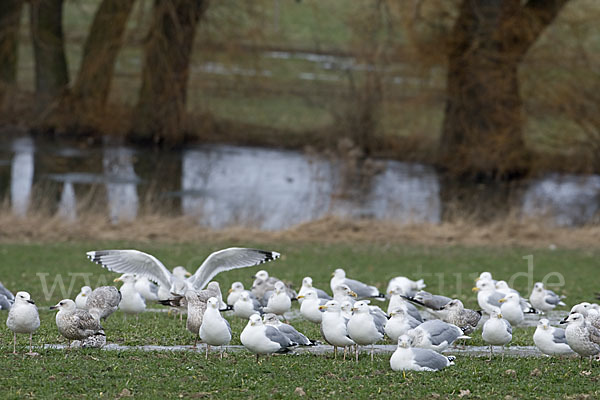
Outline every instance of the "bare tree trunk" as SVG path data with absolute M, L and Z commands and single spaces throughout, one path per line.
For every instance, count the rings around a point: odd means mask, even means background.
M 23 4 L 23 0 L 2 0 L 0 3 L 0 110 L 4 111 L 11 103 L 9 99 L 16 85 L 17 71 L 18 39 L 18 35 Z
M 31 0 L 31 30 L 33 43 L 35 66 L 36 110 L 41 111 L 45 110 L 49 105 L 54 102 L 66 87 L 69 81 L 67 65 L 64 47 L 64 39 L 62 25 L 63 0 Z
M 126 24 L 135 0 L 103 0 L 98 9 L 85 43 L 82 61 L 72 92 L 73 98 L 78 113 L 85 117 L 89 112 L 93 113 L 104 108 L 109 94 L 116 58 L 121 47 Z
M 142 85 L 133 118 L 132 137 L 141 140 L 147 140 L 176 142 L 184 138 L 183 123 L 186 101 L 186 91 L 192 47 L 197 24 L 206 8 L 208 1 L 204 0 L 155 0 L 151 27 L 145 50 L 144 64 L 142 74 Z
M 447 95 L 445 117 L 439 151 L 439 164 L 446 173 L 454 177 L 464 177 L 477 180 L 504 180 L 518 177 L 528 173 L 530 156 L 523 139 L 523 123 L 522 102 L 519 92 L 518 68 L 525 54 L 541 33 L 554 19 L 567 0 L 530 0 L 526 2 L 519 0 L 463 0 L 452 34 L 450 50 L 448 56 Z

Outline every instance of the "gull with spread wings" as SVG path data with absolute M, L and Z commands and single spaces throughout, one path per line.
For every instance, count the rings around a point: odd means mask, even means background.
M 182 279 L 175 276 L 154 256 L 137 250 L 103 250 L 86 252 L 87 258 L 111 271 L 122 273 L 131 273 L 148 278 L 162 286 L 168 288 L 171 293 L 175 295 L 183 296 L 187 290 L 202 290 L 214 276 L 221 272 L 241 268 L 254 266 L 274 260 L 281 256 L 278 252 L 246 248 L 228 248 L 211 253 L 192 276 Z

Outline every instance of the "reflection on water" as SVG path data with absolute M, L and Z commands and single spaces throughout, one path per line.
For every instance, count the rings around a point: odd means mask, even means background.
M 154 158 L 146 152 L 120 146 L 106 144 L 101 148 L 82 151 L 67 147 L 50 150 L 26 137 L 11 142 L 9 154 L 0 154 L 0 159 L 10 159 L 10 196 L 13 213 L 23 217 L 31 206 L 32 189 L 39 181 L 53 182 L 54 186 L 43 186 L 56 193 L 43 193 L 46 199 L 56 198 L 56 214 L 70 221 L 76 221 L 80 209 L 88 207 L 84 201 L 92 198 L 104 208 L 108 218 L 115 223 L 134 220 L 138 215 L 141 199 L 156 198 L 163 205 L 168 205 L 170 215 L 184 214 L 192 217 L 200 224 L 214 228 L 241 226 L 270 230 L 282 229 L 330 215 L 410 223 L 441 223 L 440 181 L 434 169 L 424 165 L 382 160 L 358 166 L 341 160 L 289 151 L 218 145 L 191 148 L 175 154 L 171 153 L 160 162 L 153 162 Z M 555 224 L 565 226 L 579 225 L 593 221 L 599 210 L 600 176 L 554 175 L 533 182 L 525 189 L 521 207 L 523 216 L 549 216 Z

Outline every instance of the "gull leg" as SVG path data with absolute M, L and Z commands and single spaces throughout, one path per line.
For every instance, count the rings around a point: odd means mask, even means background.
M 355 348 L 355 362 L 358 362 L 359 356 L 358 345 L 356 345 Z
M 347 346 L 344 346 L 343 361 L 347 360 L 346 359 L 347 350 Z
M 371 347 L 371 362 L 375 361 L 374 360 L 374 344 L 372 344 Z
M 334 350 L 334 360 L 336 359 L 337 355 L 337 346 L 333 346 Z
M 259 355 L 257 352 L 256 357 L 256 361 L 258 365 L 259 362 Z
M 13 349 L 13 354 L 17 354 L 16 349 L 16 332 L 14 332 L 14 336 Z
M 35 356 L 39 354 L 35 352 L 33 352 L 32 347 L 32 333 L 30 333 L 29 349 L 29 353 L 26 353 L 31 356 Z
M 223 346 L 220 346 L 220 358 L 222 361 L 223 357 Z
M 209 349 L 210 349 L 210 345 L 207 344 L 206 347 L 206 354 L 205 358 L 208 359 Z
M 489 361 L 493 360 L 492 359 L 493 351 L 493 347 L 494 346 L 490 345 L 490 356 L 488 360 Z

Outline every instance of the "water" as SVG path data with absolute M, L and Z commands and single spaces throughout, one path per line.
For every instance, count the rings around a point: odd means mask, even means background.
M 426 165 L 385 160 L 362 164 L 320 155 L 293 151 L 221 145 L 200 146 L 178 152 L 141 150 L 107 142 L 104 146 L 86 148 L 37 142 L 27 137 L 20 137 L 5 144 L 0 154 L 0 192 L 9 198 L 12 212 L 22 218 L 39 206 L 41 197 L 57 216 L 72 222 L 93 205 L 103 212 L 110 221 L 118 223 L 136 220 L 142 206 L 152 200 L 151 205 L 172 215 L 187 215 L 201 225 L 216 228 L 239 226 L 268 230 L 279 230 L 332 215 L 350 218 L 364 218 L 408 224 L 417 223 L 440 224 L 442 217 L 442 209 L 440 181 L 434 169 Z M 594 222 L 597 217 L 600 192 L 600 176 L 582 176 L 563 174 L 552 174 L 525 185 L 519 209 L 524 217 L 545 217 L 558 226 L 574 226 Z

